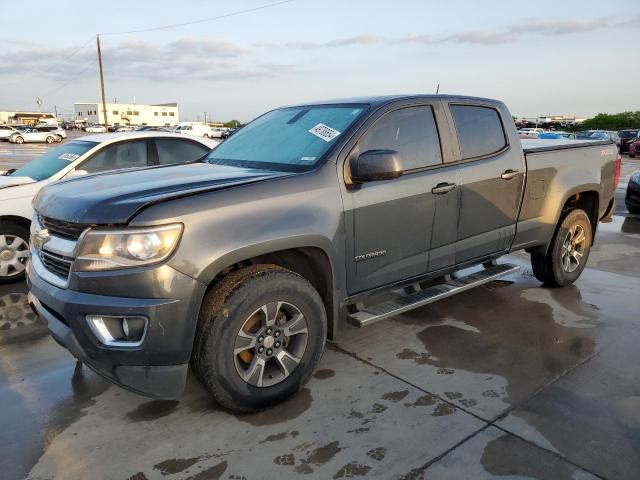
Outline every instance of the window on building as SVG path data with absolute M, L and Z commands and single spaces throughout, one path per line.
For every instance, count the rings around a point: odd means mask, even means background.
M 158 112 L 154 112 L 154 116 L 158 116 Z
M 452 105 L 451 109 L 458 135 L 463 160 L 464 159 L 486 156 L 497 152 L 503 149 L 507 143 L 501 120 L 497 111 L 489 107 L 464 105 Z
M 127 115 L 132 115 L 132 111 L 127 111 L 127 113 L 126 111 Z
M 112 112 L 113 115 L 118 115 L 119 113 L 119 111 L 117 110 L 115 110 L 113 111 Z
M 370 150 L 394 150 L 398 152 L 402 160 L 403 166 L 406 170 L 412 170 L 440 164 L 442 161 L 440 141 L 432 108 L 428 106 L 418 106 L 398 109 L 387 114 L 378 120 L 364 135 L 360 142 L 360 153 Z
M 146 141 L 134 141 L 132 142 L 124 142 L 106 147 L 97 154 L 82 164 L 80 168 L 90 173 L 95 173 L 124 168 L 147 167 L 147 146 Z
M 174 112 L 169 112 L 169 116 L 174 116 Z
M 140 115 L 139 114 L 139 112 L 137 111 L 133 111 L 133 115 L 136 116 Z
M 162 112 L 162 116 L 167 116 L 167 112 Z
M 189 162 L 201 158 L 208 153 L 210 149 L 199 143 L 187 140 L 170 140 L 156 140 L 159 164 L 164 165 Z

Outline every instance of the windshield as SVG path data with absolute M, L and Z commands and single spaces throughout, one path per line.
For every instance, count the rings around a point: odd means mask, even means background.
M 619 134 L 620 137 L 624 139 L 631 138 L 638 136 L 638 130 L 624 130 L 626 131 L 621 131 Z
M 13 172 L 10 176 L 20 176 L 29 177 L 37 181 L 45 180 L 55 174 L 95 146 L 98 145 L 98 142 L 82 141 L 72 141 L 49 151 Z
M 337 138 L 348 129 L 365 110 L 367 106 L 361 104 L 355 105 L 333 105 L 309 106 L 285 108 L 272 111 L 258 118 L 238 131 L 231 137 L 215 148 L 205 160 L 210 163 L 280 171 L 299 172 L 312 169 L 337 142 Z

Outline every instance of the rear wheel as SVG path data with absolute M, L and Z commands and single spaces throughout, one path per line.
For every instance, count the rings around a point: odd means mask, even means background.
M 283 400 L 300 390 L 307 381 L 320 359 L 324 348 L 327 328 L 325 308 L 319 295 L 306 279 L 288 270 L 272 265 L 256 265 L 229 274 L 207 294 L 201 309 L 192 358 L 192 366 L 197 377 L 220 404 L 234 411 L 245 412 L 256 411 Z
M 577 209 L 567 214 L 563 219 L 555 234 L 546 254 L 532 253 L 531 260 L 534 274 L 536 278 L 548 286 L 560 287 L 568 285 L 576 281 L 586 266 L 592 242 L 592 229 L 590 220 L 585 211 Z
M 17 136 L 15 139 L 15 143 L 19 144 L 23 144 L 24 142 L 24 138 L 21 136 Z
M 25 228 L 14 223 L 0 222 L 0 284 L 24 280 L 26 262 L 28 261 L 29 251 L 28 238 L 29 240 L 29 231 Z

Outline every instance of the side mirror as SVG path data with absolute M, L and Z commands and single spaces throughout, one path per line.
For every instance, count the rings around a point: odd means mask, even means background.
M 76 169 L 68 173 L 65 177 L 66 179 L 78 177 L 87 175 L 88 173 L 86 170 Z
M 360 183 L 372 181 L 388 180 L 395 179 L 401 176 L 404 172 L 401 159 L 398 152 L 393 150 L 369 150 L 362 153 L 356 158 L 351 158 L 349 162 L 350 174 L 351 180 L 355 183 Z

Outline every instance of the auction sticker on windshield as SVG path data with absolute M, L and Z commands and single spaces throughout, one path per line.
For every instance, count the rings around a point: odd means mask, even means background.
M 80 155 L 68 153 L 64 153 L 58 157 L 59 159 L 69 161 L 73 161 L 80 157 L 78 156 Z
M 342 133 L 325 125 L 319 122 L 319 124 L 310 129 L 309 132 L 327 142 L 331 141 Z

